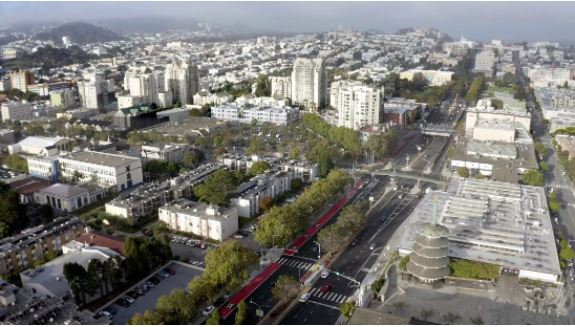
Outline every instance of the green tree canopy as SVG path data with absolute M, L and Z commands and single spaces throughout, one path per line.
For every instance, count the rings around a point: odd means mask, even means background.
M 226 170 L 220 170 L 208 176 L 203 183 L 194 188 L 194 195 L 202 201 L 219 205 L 227 205 L 233 193 L 240 182 L 234 174 Z
M 262 174 L 267 170 L 269 170 L 271 167 L 269 163 L 265 161 L 258 161 L 254 163 L 253 163 L 249 171 L 250 175 L 255 176 Z
M 537 170 L 528 170 L 523 176 L 523 183 L 527 185 L 536 186 L 543 186 L 544 184 L 544 174 Z
M 297 296 L 299 292 L 299 281 L 294 277 L 290 275 L 281 275 L 276 282 L 274 287 L 272 289 L 272 293 L 273 297 L 279 301 L 288 302 Z
M 252 250 L 244 246 L 236 240 L 231 240 L 223 243 L 219 248 L 208 251 L 205 258 L 206 266 L 204 276 L 214 285 L 220 285 L 224 286 L 229 290 L 235 289 L 248 279 L 250 274 L 257 266 L 259 259 L 256 253 Z

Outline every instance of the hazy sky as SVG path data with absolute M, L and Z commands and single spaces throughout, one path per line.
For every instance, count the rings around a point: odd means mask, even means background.
M 186 17 L 224 25 L 233 25 L 239 23 L 246 26 L 261 29 L 291 32 L 322 31 L 336 28 L 340 25 L 362 30 L 375 29 L 391 32 L 401 27 L 435 27 L 458 39 L 461 34 L 471 39 L 486 40 L 497 38 L 505 40 L 575 40 L 575 2 L 313 2 L 135 2 L 0 2 L 0 22 L 12 23 L 22 20 L 38 20 L 43 19 L 67 21 L 90 19 L 132 17 L 155 15 Z

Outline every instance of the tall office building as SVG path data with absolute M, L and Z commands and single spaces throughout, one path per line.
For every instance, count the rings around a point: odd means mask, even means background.
M 292 85 L 290 77 L 274 76 L 270 76 L 271 86 L 271 95 L 272 97 L 291 98 Z
M 475 73 L 480 73 L 484 74 L 488 78 L 493 77 L 495 65 L 495 55 L 493 50 L 490 49 L 479 52 L 475 57 L 475 65 L 473 71 Z
M 28 71 L 24 70 L 19 70 L 17 71 L 12 71 L 9 76 L 10 78 L 10 82 L 11 86 L 13 89 L 17 89 L 23 92 L 27 92 L 28 88 L 28 85 L 30 85 L 34 84 L 34 75 Z
M 164 74 L 165 78 L 165 90 L 171 92 L 174 101 L 176 101 L 182 104 L 191 104 L 193 101 L 193 95 L 199 91 L 199 78 L 197 66 L 190 61 L 178 59 L 174 59 L 172 63 L 166 65 Z
M 309 110 L 317 110 L 321 108 L 325 105 L 326 97 L 326 82 L 325 69 L 323 59 L 319 58 L 312 59 L 310 58 L 297 58 L 293 66 L 291 85 L 292 89 L 291 93 L 292 97 L 292 103 L 296 105 L 302 105 Z
M 330 105 L 338 110 L 338 126 L 346 127 L 351 129 L 358 130 L 366 126 L 378 125 L 382 122 L 383 108 L 384 90 L 364 85 L 359 82 L 347 81 L 339 81 L 331 83 L 331 90 Z

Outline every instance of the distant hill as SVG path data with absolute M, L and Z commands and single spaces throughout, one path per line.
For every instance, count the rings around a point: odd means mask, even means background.
M 50 40 L 61 45 L 63 36 L 69 36 L 73 43 L 82 44 L 114 41 L 123 39 L 120 35 L 112 31 L 92 24 L 81 22 L 72 22 L 70 23 L 66 23 L 53 28 L 45 32 L 37 33 L 34 38 L 41 40 Z

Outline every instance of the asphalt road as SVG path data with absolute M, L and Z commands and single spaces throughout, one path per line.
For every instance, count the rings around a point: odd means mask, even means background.
M 279 269 L 256 289 L 246 300 L 248 307 L 248 317 L 244 324 L 258 324 L 259 318 L 254 314 L 258 308 L 262 310 L 265 316 L 278 302 L 273 296 L 271 291 L 280 275 L 289 275 L 298 278 L 302 276 L 309 271 L 313 264 L 317 262 L 318 249 L 314 242 L 317 238 L 317 234 L 299 249 L 296 256 L 288 256 L 282 255 L 277 262 L 281 265 Z M 369 198 L 370 194 L 377 194 L 383 191 L 383 184 L 379 178 L 373 178 L 366 175 L 362 178 L 369 178 L 370 182 L 364 189 L 359 192 L 351 199 L 350 204 L 356 203 Z M 235 314 L 231 314 L 228 318 L 222 321 L 222 324 L 234 324 Z M 334 217 L 326 226 L 336 221 L 337 217 Z
M 295 325 L 304 324 L 335 324 L 340 315 L 339 306 L 357 291 L 356 284 L 349 279 L 336 275 L 335 271 L 359 282 L 363 279 L 375 261 L 398 226 L 403 222 L 419 201 L 417 197 L 398 191 L 390 191 L 368 217 L 368 221 L 364 229 L 360 232 L 352 243 L 328 268 L 332 273 L 325 279 L 320 279 L 310 287 L 311 298 L 305 303 L 298 303 L 279 324 Z M 332 289 L 328 292 L 320 292 L 321 287 L 327 283 L 332 284 Z M 375 250 L 370 250 L 371 246 Z

